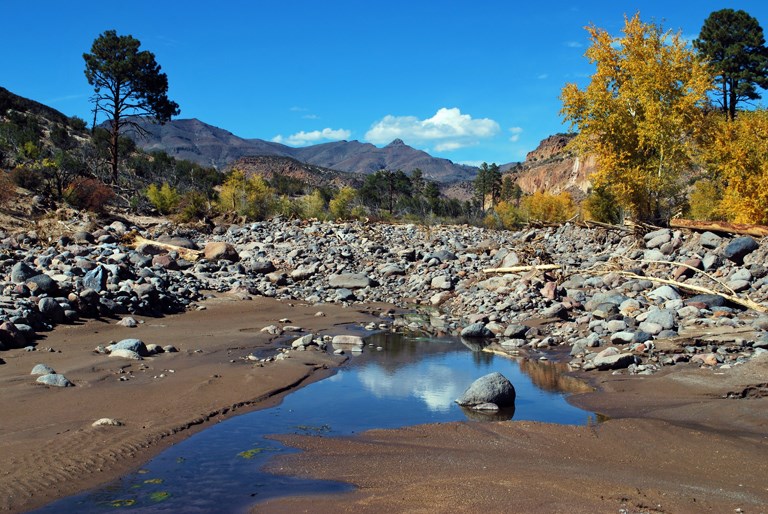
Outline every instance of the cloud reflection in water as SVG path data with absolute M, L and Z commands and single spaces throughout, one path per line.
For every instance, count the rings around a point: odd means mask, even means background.
M 370 364 L 358 372 L 359 379 L 363 386 L 374 396 L 380 398 L 405 398 L 412 397 L 422 400 L 430 411 L 444 412 L 450 409 L 456 399 L 474 379 L 470 371 L 458 370 L 447 365 L 433 362 L 423 362 L 419 364 L 403 366 L 393 371 L 387 370 L 376 364 Z

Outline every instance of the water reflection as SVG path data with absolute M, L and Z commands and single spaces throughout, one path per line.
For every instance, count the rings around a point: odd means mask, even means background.
M 462 393 L 466 386 L 461 384 L 468 384 L 474 380 L 469 370 L 457 370 L 447 365 L 429 361 L 388 370 L 377 364 L 367 365 L 357 372 L 357 376 L 361 384 L 376 398 L 405 398 L 409 397 L 420 399 L 430 411 L 440 411 L 445 412 L 451 408 L 456 398 Z
M 552 392 L 579 393 L 590 392 L 594 389 L 582 381 L 565 374 L 569 369 L 566 363 L 557 363 L 549 361 L 537 361 L 524 359 L 520 359 L 518 363 L 520 371 L 527 375 L 536 386 L 543 390 Z
M 468 420 L 484 422 L 491 421 L 509 421 L 514 417 L 515 411 L 515 406 L 493 411 L 477 410 L 462 406 L 461 410 Z
M 470 351 L 457 339 L 417 340 L 386 334 L 376 336 L 361 354 L 354 354 L 347 365 L 331 378 L 311 384 L 285 397 L 283 403 L 275 407 L 234 417 L 200 432 L 163 452 L 139 472 L 131 474 L 105 488 L 61 500 L 45 507 L 41 512 L 62 513 L 101 513 L 107 506 L 119 506 L 122 512 L 242 512 L 256 500 L 291 494 L 314 494 L 347 490 L 347 484 L 270 475 L 260 469 L 277 452 L 291 451 L 266 436 L 277 433 L 320 433 L 325 437 L 348 435 L 375 428 L 394 428 L 418 424 L 460 421 L 530 420 L 585 425 L 593 419 L 590 414 L 568 404 L 559 388 L 571 388 L 571 383 L 558 375 L 559 368 L 550 363 L 520 362 L 485 351 Z M 512 381 L 517 393 L 515 408 L 487 413 L 460 408 L 454 401 L 475 379 L 496 370 Z M 375 351 L 375 346 L 382 346 L 385 351 Z

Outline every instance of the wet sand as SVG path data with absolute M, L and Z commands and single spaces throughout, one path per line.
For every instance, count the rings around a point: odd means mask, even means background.
M 346 481 L 357 486 L 356 492 L 335 496 L 276 499 L 254 507 L 253 512 L 568 512 L 768 512 L 768 398 L 763 398 L 768 372 L 768 357 L 763 357 L 722 372 L 688 366 L 649 376 L 617 376 L 595 372 L 597 392 L 577 394 L 569 398 L 575 405 L 612 417 L 606 422 L 580 427 L 528 422 L 458 423 L 420 426 L 396 430 L 375 430 L 350 438 L 283 436 L 277 438 L 306 452 L 278 457 L 270 467 L 276 472 Z M 728 393 L 745 393 L 745 399 L 726 399 Z
M 276 458 L 271 468 L 282 473 L 348 481 L 359 489 L 345 495 L 275 499 L 252 509 L 259 512 L 622 512 L 767 512 L 768 501 L 768 401 L 765 397 L 768 357 L 723 372 L 683 365 L 652 376 L 615 376 L 605 372 L 584 374 L 598 390 L 569 397 L 574 404 L 613 418 L 597 425 L 577 427 L 529 422 L 453 423 L 374 431 L 347 438 L 280 436 L 282 441 L 308 451 Z M 0 511 L 23 512 L 65 496 L 96 487 L 137 468 L 166 447 L 229 416 L 278 402 L 282 394 L 327 375 L 345 359 L 313 351 L 293 352 L 288 360 L 260 367 L 242 358 L 274 338 L 259 330 L 282 319 L 317 333 L 343 333 L 342 324 L 377 319 L 370 312 L 333 306 L 311 307 L 261 299 L 249 301 L 221 298 L 207 302 L 207 310 L 162 318 L 142 318 L 145 323 L 134 329 L 114 325 L 116 320 L 89 321 L 80 326 L 61 326 L 38 343 L 40 348 L 51 347 L 55 352 L 5 351 L 0 369 L 0 410 Z M 137 362 L 92 353 L 96 345 L 132 336 L 150 343 L 177 345 L 180 353 L 159 355 Z M 29 370 L 42 361 L 68 377 L 77 387 L 58 389 L 35 384 Z M 120 419 L 124 427 L 94 427 L 90 425 L 103 416 Z M 744 399 L 724 399 L 728 393 L 746 394 Z
M 292 352 L 289 359 L 260 366 L 243 358 L 254 350 L 268 345 L 274 337 L 259 330 L 286 318 L 294 325 L 316 333 L 345 334 L 343 324 L 377 319 L 366 312 L 329 305 L 320 307 L 289 304 L 262 298 L 246 301 L 223 297 L 205 302 L 207 309 L 163 318 L 138 318 L 145 322 L 134 329 L 118 326 L 115 320 L 90 320 L 79 326 L 61 326 L 38 342 L 39 351 L 9 350 L 1 353 L 0 374 L 0 511 L 23 512 L 107 482 L 137 468 L 168 446 L 231 415 L 277 403 L 282 394 L 329 374 L 346 359 L 316 351 Z M 174 344 L 180 352 L 161 354 L 137 362 L 93 353 L 95 346 L 130 337 L 161 345 Z M 37 363 L 46 363 L 74 383 L 76 387 L 52 388 L 37 384 L 30 372 Z M 124 426 L 91 427 L 92 422 L 105 417 L 120 420 Z M 323 317 L 314 316 L 319 311 L 325 312 Z

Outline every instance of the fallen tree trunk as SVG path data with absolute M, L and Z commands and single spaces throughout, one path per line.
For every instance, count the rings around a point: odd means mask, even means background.
M 544 264 L 540 265 L 533 265 L 519 266 L 499 268 L 488 268 L 483 270 L 484 273 L 514 273 L 535 270 L 553 270 L 562 268 L 560 265 L 552 264 Z
M 768 226 L 747 224 L 738 224 L 721 221 L 703 221 L 683 219 L 672 219 L 670 222 L 670 227 L 675 228 L 685 228 L 698 231 L 708 231 L 732 234 L 748 235 L 758 237 L 768 237 Z
M 181 257 L 186 260 L 192 262 L 197 261 L 202 256 L 203 252 L 199 250 L 195 250 L 175 245 L 149 240 L 137 234 L 133 234 L 131 237 L 132 241 L 130 241 L 129 246 L 136 248 L 144 244 L 151 245 L 167 251 L 174 251 Z
M 741 297 L 734 294 L 725 293 L 699 286 L 683 283 L 673 280 L 638 275 L 632 272 L 624 271 L 617 271 L 620 275 L 639 280 L 647 280 L 653 282 L 674 286 L 678 288 L 685 289 L 696 293 L 718 295 L 731 302 L 762 313 L 768 313 L 768 306 L 756 302 L 747 297 Z

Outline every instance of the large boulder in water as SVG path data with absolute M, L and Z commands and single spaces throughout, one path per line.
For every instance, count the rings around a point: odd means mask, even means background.
M 462 338 L 493 338 L 494 334 L 481 322 L 477 322 L 467 326 L 462 330 L 460 334 Z
M 486 404 L 494 404 L 501 408 L 509 407 L 513 407 L 515 402 L 516 394 L 514 387 L 509 380 L 500 373 L 494 372 L 478 379 L 470 385 L 468 389 L 455 401 L 462 406 L 476 406 Z

